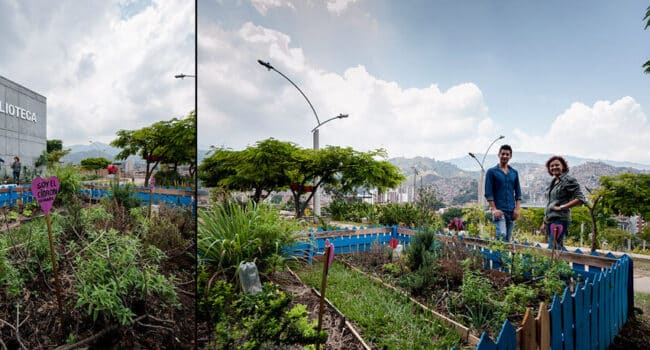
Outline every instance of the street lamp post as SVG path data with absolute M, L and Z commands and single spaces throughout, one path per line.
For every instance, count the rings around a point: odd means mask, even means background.
M 269 62 L 265 62 L 258 59 L 257 62 L 261 65 L 269 70 L 273 70 L 279 74 L 292 84 L 302 95 L 309 105 L 317 121 L 317 125 L 311 131 L 313 135 L 313 149 L 318 151 L 319 147 L 319 128 L 326 123 L 332 120 L 337 119 L 341 119 L 349 117 L 347 114 L 339 114 L 339 115 L 326 120 L 321 123 L 319 118 L 313 106 L 310 101 L 304 93 L 294 82 L 281 72 L 272 66 Z M 313 208 L 315 216 L 320 216 L 321 212 L 320 203 L 320 192 L 318 188 L 314 186 L 313 201 Z M 314 183 L 318 183 L 318 178 L 316 178 Z
M 413 187 L 413 194 L 412 203 L 415 204 L 416 200 L 416 181 L 417 175 L 419 175 L 418 169 L 414 166 L 412 168 L 414 172 Z
M 480 180 L 478 184 L 478 199 L 477 204 L 482 208 L 486 206 L 484 193 L 485 187 L 485 173 L 484 162 L 488 152 L 495 142 L 506 137 L 502 135 L 493 141 L 488 147 L 480 163 L 475 154 L 468 152 L 469 156 L 476 160 L 480 167 L 481 171 L 481 175 Z

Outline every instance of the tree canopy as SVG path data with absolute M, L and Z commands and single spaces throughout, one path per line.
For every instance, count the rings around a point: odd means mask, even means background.
M 116 155 L 116 159 L 125 159 L 131 155 L 139 155 L 146 162 L 144 186 L 148 186 L 150 177 L 159 164 L 163 163 L 172 164 L 174 170 L 180 164 L 190 164 L 191 176 L 196 165 L 196 115 L 193 110 L 186 119 L 180 119 L 174 118 L 167 121 L 159 121 L 149 126 L 136 130 L 118 130 L 116 139 L 111 142 L 112 146 L 122 148 L 121 152 Z
M 321 150 L 303 149 L 293 143 L 280 141 L 271 138 L 259 142 L 241 151 L 235 151 L 223 148 L 214 148 L 199 166 L 199 177 L 207 187 L 219 186 L 229 190 L 242 191 L 253 191 L 252 200 L 259 201 L 267 197 L 271 192 L 289 189 L 292 193 L 294 199 L 296 215 L 301 216 L 313 194 L 313 190 L 326 184 L 344 191 L 353 191 L 359 187 L 370 188 L 376 187 L 381 191 L 397 186 L 404 178 L 399 169 L 387 161 L 375 159 L 385 157 L 385 151 L 380 150 L 361 152 L 348 148 L 329 146 Z M 301 200 L 304 194 L 306 199 Z
M 646 220 L 650 220 L 650 174 L 637 174 L 626 173 L 615 176 L 604 176 L 600 178 L 602 198 L 602 202 L 603 206 L 613 213 L 621 214 L 630 216 L 639 214 Z
M 100 157 L 96 158 L 87 158 L 82 160 L 80 164 L 83 169 L 90 170 L 98 170 L 106 168 L 110 163 L 111 165 L 111 161 L 103 157 Z

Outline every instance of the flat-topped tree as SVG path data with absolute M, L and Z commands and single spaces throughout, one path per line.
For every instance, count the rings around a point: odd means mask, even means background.
M 195 114 L 191 111 L 189 117 L 181 120 L 174 118 L 167 121 L 158 121 L 149 126 L 136 130 L 118 130 L 116 139 L 111 142 L 111 146 L 118 147 L 123 150 L 116 155 L 115 159 L 125 159 L 131 155 L 139 155 L 146 163 L 144 186 L 148 186 L 152 174 L 159 164 L 173 164 L 174 166 L 182 164 L 196 164 L 196 148 L 195 135 Z
M 294 201 L 294 207 L 297 217 L 301 217 L 313 195 L 315 189 L 326 184 L 348 191 L 358 187 L 377 187 L 380 191 L 399 185 L 404 178 L 399 169 L 388 162 L 374 159 L 386 155 L 383 151 L 360 152 L 352 149 L 330 146 L 319 150 L 303 149 L 292 143 L 280 141 L 271 138 L 257 143 L 241 151 L 235 151 L 223 148 L 214 148 L 209 156 L 205 158 L 199 167 L 199 177 L 207 187 L 219 186 L 229 190 L 240 191 L 253 191 L 252 199 L 257 202 L 265 198 L 273 191 L 291 190 Z

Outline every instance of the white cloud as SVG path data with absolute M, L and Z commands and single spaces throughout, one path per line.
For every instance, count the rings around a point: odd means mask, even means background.
M 646 163 L 650 163 L 650 153 L 646 150 L 650 144 L 650 125 L 641 107 L 632 97 L 626 96 L 614 102 L 604 101 L 597 101 L 591 106 L 576 102 L 556 118 L 547 131 L 538 135 L 532 135 L 520 130 L 516 130 L 516 138 L 519 142 L 522 149 L 539 152 L 579 156 L 600 159 L 623 160 Z
M 345 10 L 352 3 L 356 2 L 358 0 L 328 0 L 327 3 L 327 7 L 328 11 L 338 14 L 339 14 Z
M 287 7 L 292 9 L 296 9 L 295 8 L 292 2 L 288 0 L 251 0 L 251 3 L 256 10 L 261 14 L 265 16 L 269 9 L 283 7 Z
M 116 130 L 138 128 L 159 120 L 187 115 L 194 107 L 193 81 L 173 79 L 174 73 L 194 74 L 194 3 L 184 1 L 130 1 L 116 0 L 90 2 L 64 1 L 34 1 L 16 6 L 12 12 L 12 29 L 21 35 L 5 46 L 11 49 L 12 55 L 0 56 L 0 64 L 6 71 L 6 77 L 47 96 L 48 109 L 48 138 L 64 139 L 64 144 L 87 143 L 89 139 L 108 143 L 114 138 Z M 124 6 L 130 6 L 126 12 Z
M 391 156 L 428 156 L 443 159 L 464 155 L 469 150 L 481 149 L 494 138 L 497 128 L 489 117 L 483 94 L 474 83 L 459 84 L 443 92 L 434 84 L 426 88 L 405 88 L 394 82 L 382 80 L 370 74 L 362 64 L 348 68 L 341 74 L 324 71 L 312 65 L 301 49 L 290 46 L 291 39 L 288 35 L 246 22 L 239 30 L 227 31 L 216 25 L 202 26 L 199 44 L 199 148 L 206 148 L 211 145 L 240 149 L 257 141 L 271 137 L 297 143 L 304 147 L 311 147 L 312 141 L 309 131 L 316 125 L 315 117 L 299 92 L 278 74 L 257 64 L 256 59 L 268 60 L 277 69 L 285 74 L 303 90 L 315 107 L 321 122 L 340 113 L 351 115 L 348 119 L 334 120 L 320 128 L 320 147 L 330 144 L 353 147 L 362 150 L 386 148 Z

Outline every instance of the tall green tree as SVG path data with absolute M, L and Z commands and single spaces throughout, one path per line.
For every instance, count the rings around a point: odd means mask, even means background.
M 46 149 L 39 157 L 35 162 L 36 167 L 42 166 L 46 166 L 49 168 L 61 163 L 60 159 L 72 151 L 69 149 L 63 149 L 63 144 L 62 140 L 56 139 L 46 140 Z
M 314 194 L 313 190 L 326 184 L 345 190 L 350 190 L 360 187 L 370 188 L 375 187 L 381 191 L 397 186 L 404 178 L 398 168 L 385 161 L 375 159 L 385 155 L 384 151 L 359 152 L 352 149 L 331 146 L 320 150 L 302 149 L 292 143 L 279 141 L 271 138 L 262 141 L 241 151 L 236 151 L 215 147 L 199 166 L 199 177 L 206 186 L 220 186 L 230 190 L 253 191 L 252 197 L 256 202 L 265 198 L 272 192 L 290 189 L 293 198 L 296 216 L 300 217 Z
M 174 118 L 167 121 L 158 121 L 149 126 L 136 130 L 118 130 L 116 139 L 111 142 L 112 146 L 122 148 L 121 152 L 116 155 L 116 159 L 125 159 L 131 155 L 138 155 L 146 162 L 144 186 L 148 186 L 152 174 L 159 164 L 167 163 L 176 166 L 182 164 L 196 165 L 196 160 L 196 115 L 192 111 L 188 117 L 182 120 Z
M 159 155 L 164 162 L 168 164 L 173 171 L 177 171 L 178 165 L 188 164 L 190 176 L 194 176 L 196 168 L 196 155 L 197 151 L 196 144 L 196 114 L 193 110 L 186 118 L 182 119 L 173 118 L 172 120 L 166 122 L 167 124 L 161 130 L 168 142 L 162 145 Z
M 213 148 L 198 168 L 198 176 L 206 187 L 221 187 L 225 189 L 243 192 L 253 190 L 252 200 L 256 202 L 265 199 L 272 191 L 281 191 L 287 189 L 291 183 L 286 171 L 293 156 L 299 149 L 295 144 L 279 141 L 272 138 L 258 142 L 255 146 L 249 147 L 241 151 L 235 151 L 223 148 Z

